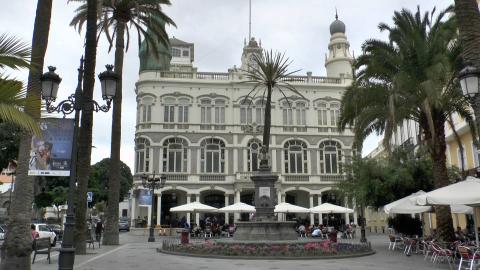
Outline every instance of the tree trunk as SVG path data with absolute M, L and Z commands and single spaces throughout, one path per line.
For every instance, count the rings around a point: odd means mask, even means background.
M 97 0 L 88 0 L 85 52 L 84 78 L 83 85 L 83 99 L 84 103 L 82 108 L 81 121 L 81 126 L 79 134 L 78 153 L 78 163 L 72 165 L 77 167 L 77 194 L 75 210 L 75 246 L 77 254 L 86 254 L 86 238 L 87 234 L 86 221 L 86 212 L 88 179 L 90 174 L 92 135 L 93 115 L 90 104 L 84 104 L 92 101 L 95 81 L 95 72 L 97 43 L 96 39 L 97 31 Z
M 480 14 L 477 1 L 475 0 L 455 0 L 455 10 L 457 23 L 458 25 L 460 40 L 463 47 L 463 55 L 464 61 L 470 63 L 480 70 Z M 475 114 L 477 133 L 480 131 L 480 95 L 477 95 L 474 99 L 473 109 Z
M 269 152 L 270 137 L 271 121 L 271 98 L 273 89 L 269 84 L 267 91 L 267 98 L 265 108 L 265 119 L 263 135 L 262 148 L 263 153 L 264 157 L 260 161 L 260 166 L 268 166 L 268 160 L 267 156 Z
M 445 130 L 444 124 L 446 120 L 444 117 L 438 117 L 435 120 L 435 136 L 430 145 L 430 152 L 433 163 L 433 169 L 434 185 L 436 189 L 449 185 L 449 181 L 446 164 L 446 153 Z M 435 206 L 437 229 L 439 234 L 443 241 L 452 242 L 455 240 L 454 231 L 450 208 L 447 204 L 446 206 Z
M 19 269 L 23 270 L 31 268 L 30 260 L 31 248 L 31 239 L 30 228 L 33 198 L 34 177 L 28 176 L 28 166 L 30 154 L 30 147 L 32 136 L 24 133 L 21 137 L 15 186 L 10 207 L 9 218 L 7 222 L 7 233 L 2 249 L 0 269 L 5 270 Z M 31 64 L 35 67 L 29 71 L 27 90 L 27 97 L 33 97 L 40 98 L 41 92 L 41 84 L 39 79 L 44 65 L 44 58 L 48 44 L 48 40 L 52 7 L 52 0 L 38 0 L 32 40 L 32 47 Z M 37 119 L 40 118 L 40 108 L 34 108 L 26 107 L 25 110 L 28 114 Z
M 103 240 L 104 245 L 119 245 L 119 232 L 118 228 L 120 187 L 120 160 L 121 138 L 121 120 L 122 98 L 122 86 L 124 47 L 124 39 L 125 23 L 118 21 L 116 27 L 117 31 L 116 36 L 115 63 L 115 71 L 119 77 L 116 90 L 116 95 L 113 101 L 112 129 L 111 138 L 111 144 L 110 171 L 108 187 L 109 187 L 108 203 L 106 213 L 106 221 L 105 232 Z

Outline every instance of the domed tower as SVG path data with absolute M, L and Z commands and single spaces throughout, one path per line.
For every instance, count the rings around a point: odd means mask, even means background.
M 156 47 L 156 52 L 153 51 L 154 48 L 148 48 L 147 44 L 144 39 L 141 43 L 139 51 L 140 65 L 139 71 L 154 70 L 168 71 L 170 68 L 170 62 L 172 58 L 170 46 L 167 46 L 158 40 L 154 40 Z M 155 17 L 154 20 L 159 20 L 164 30 L 165 30 L 165 22 L 161 18 Z M 147 34 L 153 35 L 152 29 L 147 29 Z
M 251 66 L 253 63 L 254 54 L 260 55 L 262 54 L 262 50 L 261 43 L 260 44 L 252 37 L 249 41 L 247 45 L 245 42 L 241 59 L 241 69 L 244 70 L 248 70 L 249 65 Z
M 331 36 L 330 41 L 328 45 L 329 53 L 325 60 L 325 65 L 327 73 L 327 77 L 341 77 L 352 78 L 352 68 L 353 58 L 350 53 L 349 50 L 350 45 L 345 34 L 345 24 L 340 20 L 338 20 L 338 13 L 335 16 L 335 21 L 332 22 L 330 26 L 330 32 Z

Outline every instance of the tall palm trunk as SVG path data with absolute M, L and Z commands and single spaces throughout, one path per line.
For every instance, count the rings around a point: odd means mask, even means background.
M 455 8 L 456 18 L 458 26 L 460 39 L 463 46 L 463 56 L 464 60 L 469 62 L 475 66 L 480 71 L 480 14 L 477 1 L 475 0 L 455 0 Z M 480 131 L 480 95 L 477 95 L 474 99 L 474 106 L 473 106 L 476 122 L 477 131 Z
M 75 210 L 75 246 L 77 254 L 86 254 L 86 238 L 87 234 L 86 221 L 86 208 L 87 198 L 86 194 L 88 185 L 88 180 L 90 173 L 92 135 L 93 115 L 93 111 L 89 110 L 82 110 L 81 123 L 77 156 L 78 163 L 71 166 L 77 166 L 77 194 Z M 95 72 L 97 45 L 96 37 L 97 35 L 97 0 L 88 0 L 87 23 L 86 32 L 85 55 L 83 90 L 83 95 L 84 101 L 88 101 L 92 100 L 95 81 Z M 83 108 L 88 107 L 84 105 Z
M 433 163 L 433 175 L 435 188 L 440 188 L 449 185 L 449 181 L 446 164 L 446 153 L 445 130 L 444 124 L 446 120 L 445 117 L 438 117 L 435 120 L 435 138 L 431 141 L 430 148 L 430 153 Z M 437 227 L 440 237 L 445 241 L 452 242 L 455 240 L 454 231 L 450 208 L 447 204 L 446 206 L 435 206 Z
M 267 166 L 268 166 L 268 160 L 266 155 L 268 155 L 269 151 L 270 138 L 271 120 L 271 99 L 273 87 L 269 84 L 267 87 L 267 97 L 265 109 L 265 121 L 263 135 L 263 142 L 262 140 L 264 154 L 264 158 L 260 161 L 260 165 Z
M 115 71 L 119 77 L 117 84 L 116 93 L 113 103 L 112 130 L 111 137 L 111 149 L 110 166 L 108 204 L 106 214 L 106 222 L 105 233 L 103 241 L 105 245 L 119 245 L 119 237 L 118 222 L 119 214 L 118 210 L 119 206 L 120 188 L 120 160 L 121 138 L 121 120 L 122 98 L 122 80 L 124 51 L 124 33 L 126 24 L 118 20 L 116 28 L 117 31 L 116 36 L 115 61 Z
M 30 269 L 31 240 L 30 227 L 33 197 L 34 177 L 28 176 L 28 168 L 31 139 L 31 134 L 23 134 L 20 143 L 16 181 L 11 203 L 10 208 L 6 239 L 2 247 L 2 257 L 0 269 L 5 270 L 22 269 L 20 270 Z M 32 51 L 31 62 L 34 68 L 30 70 L 28 78 L 27 93 L 27 97 L 40 97 L 41 93 L 41 84 L 39 79 L 44 65 L 44 59 L 48 43 L 52 5 L 52 0 L 38 0 L 32 40 Z M 36 108 L 25 107 L 25 111 L 36 119 L 40 118 L 40 105 Z

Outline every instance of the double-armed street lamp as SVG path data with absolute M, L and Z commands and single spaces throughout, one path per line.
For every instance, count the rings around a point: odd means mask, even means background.
M 98 75 L 101 85 L 102 97 L 107 103 L 101 106 L 94 100 L 87 98 L 83 95 L 82 85 L 84 68 L 84 61 L 82 56 L 78 73 L 78 83 L 74 94 L 71 95 L 65 100 L 60 101 L 56 106 L 52 104 L 56 99 L 59 86 L 61 79 L 59 75 L 55 73 L 55 67 L 49 66 L 49 71 L 45 73 L 41 76 L 42 88 L 42 98 L 46 103 L 46 108 L 47 112 L 51 113 L 55 112 L 64 114 L 64 116 L 74 112 L 74 125 L 72 142 L 70 172 L 69 185 L 69 191 L 67 201 L 68 208 L 67 210 L 66 221 L 64 225 L 64 235 L 60 251 L 59 260 L 59 270 L 73 269 L 75 256 L 74 237 L 74 200 L 77 178 L 76 180 L 77 170 L 77 142 L 79 130 L 80 111 L 108 112 L 110 108 L 112 100 L 115 96 L 118 77 L 113 71 L 113 65 L 106 65 L 107 70 Z
M 166 182 L 166 176 L 164 175 L 156 175 L 154 170 L 154 172 L 150 175 L 144 174 L 141 176 L 142 182 L 143 187 L 150 189 L 151 195 L 151 211 L 150 226 L 148 242 L 155 242 L 154 229 L 154 224 L 153 217 L 155 212 L 154 203 L 154 190 L 156 189 L 160 189 L 164 187 Z
M 470 104 L 474 112 L 477 131 L 480 131 L 480 99 L 479 95 L 480 89 L 480 71 L 475 67 L 469 64 L 467 64 L 459 73 L 458 77 L 463 94 L 465 96 L 469 99 Z

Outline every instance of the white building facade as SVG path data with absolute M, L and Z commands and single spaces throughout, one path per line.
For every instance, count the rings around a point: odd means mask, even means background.
M 132 222 L 136 217 L 151 219 L 149 203 L 142 199 L 143 189 L 140 177 L 144 174 L 163 174 L 168 178 L 164 188 L 155 190 L 154 203 L 156 209 L 155 224 L 171 224 L 184 215 L 192 222 L 199 224 L 200 215 L 169 213 L 171 207 L 197 201 L 217 207 L 222 207 L 238 202 L 253 204 L 254 184 L 249 178 L 259 165 L 258 155 L 261 145 L 264 116 L 264 101 L 261 96 L 248 97 L 252 84 L 244 83 L 247 79 L 241 69 L 246 69 L 253 54 L 262 52 L 261 46 L 252 38 L 243 49 L 240 68 L 233 67 L 226 72 L 200 72 L 193 65 L 194 45 L 172 37 L 170 50 L 172 56 L 168 70 L 141 70 L 136 86 L 137 102 L 137 114 L 134 180 L 134 191 L 132 195 L 131 214 Z M 345 198 L 339 198 L 331 191 L 338 182 L 344 180 L 343 165 L 348 163 L 352 154 L 353 134 L 348 130 L 340 134 L 337 129 L 342 94 L 352 81 L 351 57 L 343 23 L 337 19 L 330 26 L 331 37 L 325 62 L 328 77 L 314 76 L 309 72 L 304 76 L 292 76 L 294 86 L 305 98 L 288 93 L 288 101 L 280 92 L 274 92 L 272 99 L 272 119 L 270 157 L 272 171 L 280 176 L 276 185 L 278 202 L 287 202 L 306 207 L 312 207 L 326 201 L 353 207 Z M 304 217 L 315 223 L 324 222 L 322 215 L 311 215 Z M 233 215 L 222 214 L 221 218 L 232 223 Z M 343 221 L 350 222 L 350 217 L 346 216 Z

